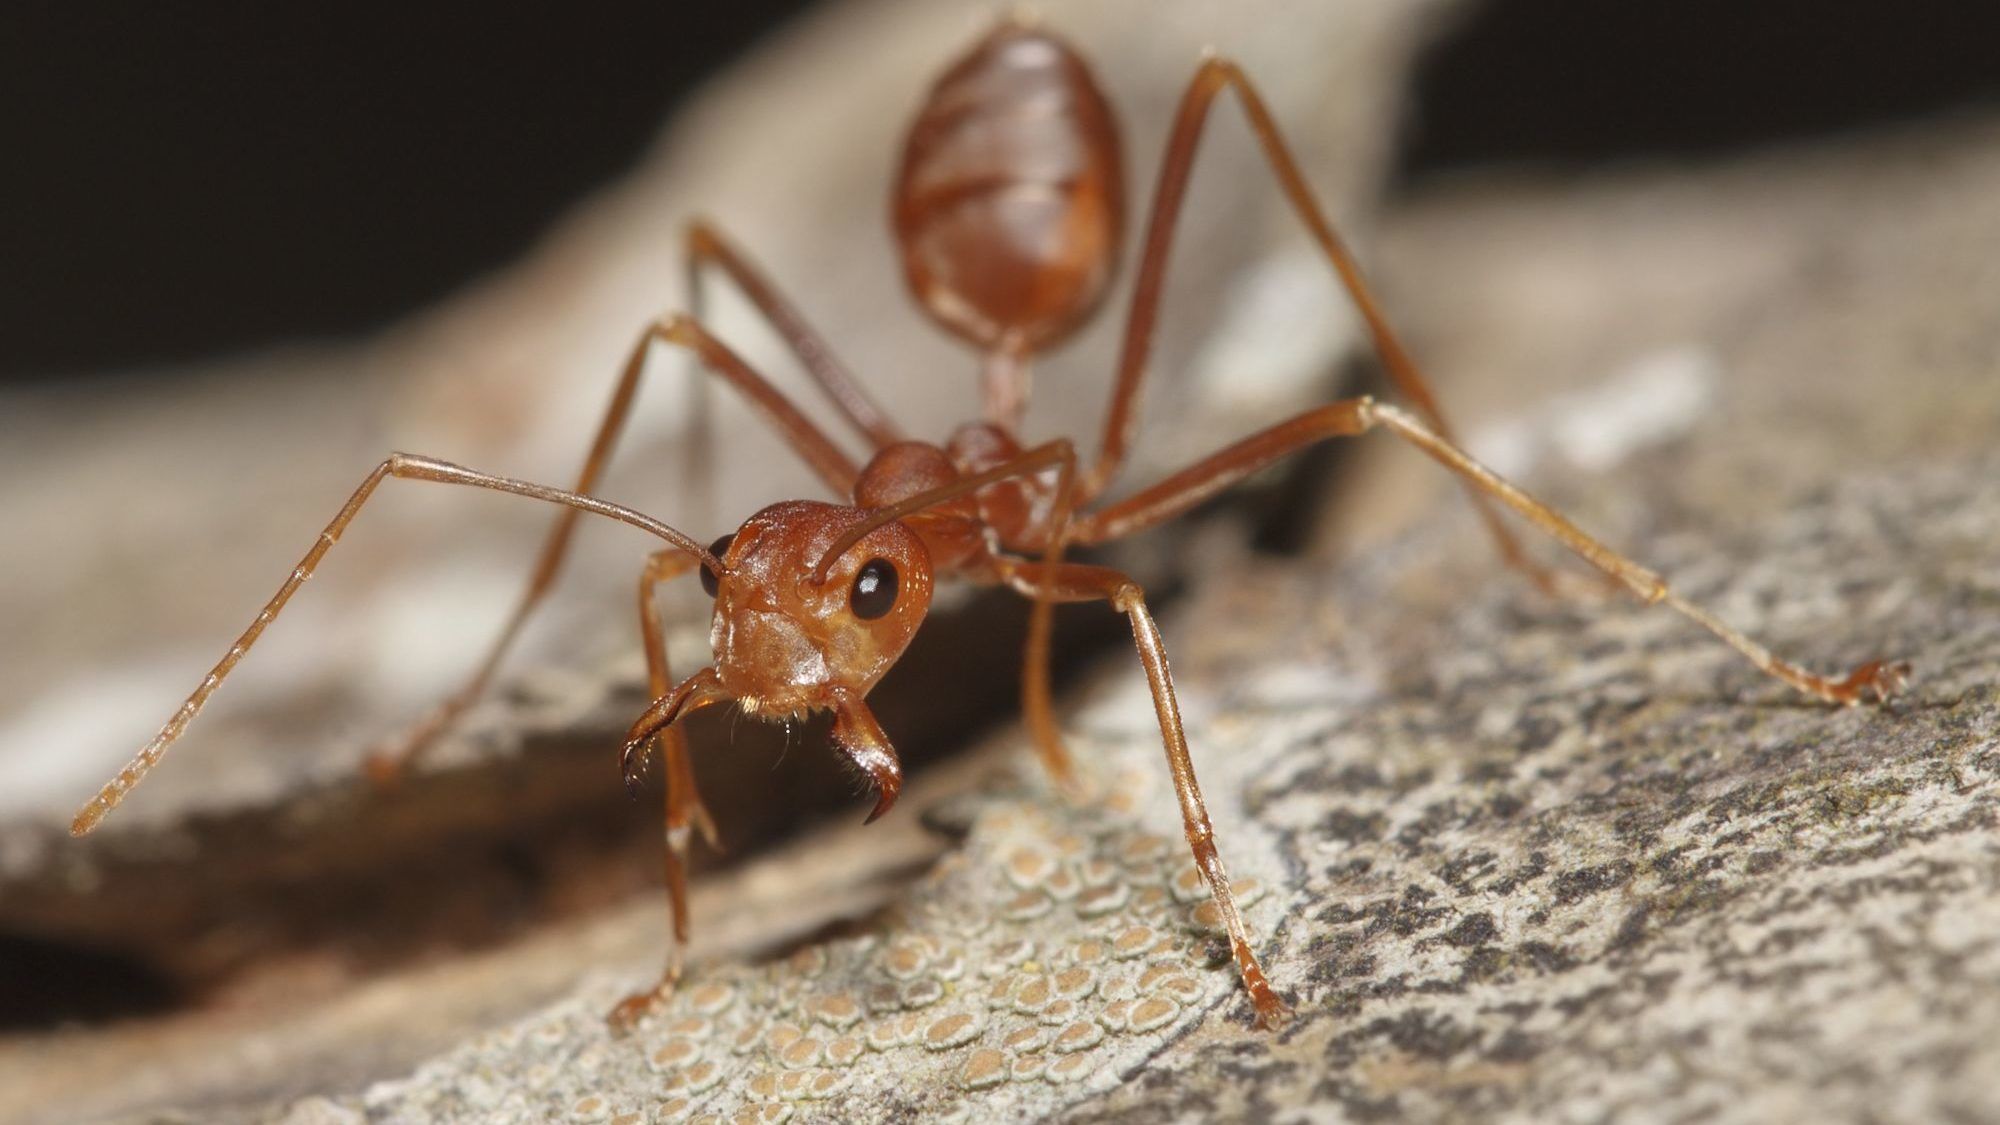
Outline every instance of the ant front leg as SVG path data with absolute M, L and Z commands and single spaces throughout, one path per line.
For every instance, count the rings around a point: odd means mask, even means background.
M 1215 99 L 1225 90 L 1234 91 L 1284 195 L 1334 269 L 1361 316 L 1387 374 L 1435 432 L 1449 442 L 1457 442 L 1427 381 L 1394 332 L 1349 249 L 1322 211 L 1261 96 L 1238 66 L 1225 58 L 1206 58 L 1186 89 L 1172 125 L 1155 192 L 1098 457 L 1082 481 L 1080 491 L 1084 501 L 1102 495 L 1124 461 L 1136 427 L 1136 402 L 1147 370 L 1171 246 L 1200 138 Z M 1467 489 L 1504 562 L 1547 593 L 1565 585 L 1558 574 L 1528 558 L 1481 489 Z
M 1805 693 L 1833 703 L 1854 704 L 1869 699 L 1884 703 L 1900 688 L 1908 671 L 1907 664 L 1872 661 L 1837 679 L 1817 675 L 1782 660 L 1756 642 L 1670 589 L 1660 576 L 1589 536 L 1565 517 L 1500 476 L 1401 409 L 1359 397 L 1322 406 L 1253 435 L 1121 501 L 1077 518 L 1072 525 L 1072 537 L 1081 544 L 1099 543 L 1132 534 L 1171 519 L 1284 456 L 1323 439 L 1363 434 L 1379 426 L 1406 440 L 1459 476 L 1467 485 L 1507 506 L 1648 605 L 1664 604 L 1708 630 L 1768 674 Z
M 673 315 L 647 326 L 630 352 L 572 492 L 586 495 L 595 488 L 626 423 L 652 348 L 657 341 L 692 350 L 709 370 L 736 388 L 839 496 L 849 495 L 859 469 L 797 406 L 692 318 Z M 555 518 L 524 591 L 493 644 L 468 680 L 390 746 L 371 756 L 367 769 L 379 783 L 398 779 L 425 750 L 483 694 L 520 632 L 554 584 L 572 540 L 577 512 L 567 509 Z
M 1234 960 L 1262 1027 L 1273 1030 L 1289 1018 L 1290 1010 L 1273 990 L 1250 944 L 1248 931 L 1233 900 L 1229 879 L 1217 850 L 1213 832 L 1188 749 L 1161 636 L 1145 602 L 1142 589 L 1125 574 L 1103 567 L 1071 563 L 1050 564 L 1000 559 L 1001 574 L 1015 590 L 1039 603 L 1106 601 L 1130 620 L 1135 645 L 1149 683 L 1169 769 L 1183 816 L 1185 832 L 1195 864 L 1210 891 L 1228 935 Z
M 718 836 L 711 814 L 701 800 L 689 758 L 684 730 L 676 722 L 648 740 L 661 748 L 665 779 L 664 883 L 669 902 L 671 927 L 667 960 L 659 981 L 652 989 L 626 997 L 608 1018 L 613 1027 L 630 1028 L 672 994 L 682 976 L 684 952 L 691 936 L 686 874 L 692 831 L 698 829 L 711 848 L 720 849 Z M 658 587 L 698 565 L 689 556 L 665 550 L 651 555 L 638 584 L 638 603 L 652 698 L 669 698 L 673 687 L 663 627 L 656 600 Z
M 678 850 L 685 854 L 690 823 L 698 829 L 711 848 L 720 849 L 719 837 L 713 819 L 699 795 L 688 754 L 685 734 L 676 724 L 660 733 L 655 740 L 661 748 L 667 787 L 666 821 L 670 842 L 678 839 Z M 668 696 L 672 681 L 663 623 L 656 600 L 657 588 L 699 565 L 695 560 L 678 552 L 662 551 L 651 555 L 639 581 L 638 602 L 652 698 Z

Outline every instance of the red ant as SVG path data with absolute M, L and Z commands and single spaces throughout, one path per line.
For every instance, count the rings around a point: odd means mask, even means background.
M 677 985 L 688 928 L 684 862 L 694 827 L 714 842 L 714 826 L 696 790 L 679 718 L 725 700 L 765 720 L 831 710 L 834 741 L 877 791 L 871 822 L 891 809 L 902 784 L 898 756 L 864 700 L 922 623 L 938 576 L 1012 588 L 1033 602 L 1022 686 L 1024 711 L 1043 763 L 1060 783 L 1074 779 L 1052 706 L 1048 675 L 1053 605 L 1098 600 L 1127 616 L 1150 688 L 1193 859 L 1213 896 L 1260 1024 L 1277 1026 L 1288 1010 L 1268 983 L 1234 903 L 1187 748 L 1161 637 L 1138 584 L 1114 569 L 1063 561 L 1067 546 L 1104 543 L 1160 524 L 1308 444 L 1385 428 L 1463 478 L 1506 563 L 1551 589 L 1554 576 L 1525 556 L 1498 516 L 1509 507 L 1646 603 L 1669 605 L 1793 688 L 1837 704 L 1888 698 L 1908 667 L 1872 661 L 1835 680 L 1786 664 L 1464 453 L 1341 240 L 1322 214 L 1259 93 L 1235 63 L 1207 57 L 1187 88 L 1168 137 L 1097 457 L 1084 464 L 1068 438 L 1024 448 L 1017 435 L 1028 395 L 1030 361 L 1080 328 L 1101 303 L 1119 255 L 1124 209 L 1119 136 L 1111 109 L 1080 55 L 1046 30 L 1008 19 L 980 41 L 937 80 L 906 139 L 891 212 L 908 285 L 929 316 L 983 353 L 983 420 L 962 425 L 941 445 L 906 439 L 786 300 L 709 224 L 693 224 L 686 244 L 691 281 L 709 266 L 728 276 L 775 327 L 873 454 L 859 466 L 809 417 L 692 317 L 672 315 L 648 325 L 631 351 L 576 485 L 569 491 L 486 474 L 425 457 L 395 453 L 371 471 L 259 615 L 153 740 L 75 816 L 72 832 L 86 834 L 152 769 L 387 477 L 477 486 L 562 505 L 519 605 L 475 675 L 370 771 L 392 777 L 476 698 L 558 572 L 579 512 L 597 513 L 642 528 L 670 544 L 647 558 L 637 592 L 653 702 L 631 728 L 620 758 L 624 778 L 635 786 L 656 743 L 667 772 L 665 877 L 674 926 L 668 961 L 659 984 L 613 1009 L 614 1024 L 634 1023 Z M 1356 303 L 1389 377 L 1414 406 L 1410 412 L 1366 396 L 1327 404 L 1249 436 L 1122 500 L 1094 507 L 1119 471 L 1131 439 L 1177 217 L 1208 110 L 1223 91 L 1235 92 L 1281 188 Z M 767 507 L 707 547 L 642 513 L 588 496 L 611 456 L 655 341 L 686 348 L 745 397 L 846 504 L 792 500 Z M 678 682 L 671 677 L 654 595 L 659 585 L 694 568 L 713 600 L 713 664 Z

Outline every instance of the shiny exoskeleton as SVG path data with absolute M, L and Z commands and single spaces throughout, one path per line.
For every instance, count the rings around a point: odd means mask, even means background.
M 1111 540 L 1158 525 L 1307 444 L 1381 428 L 1409 442 L 1462 478 L 1507 562 L 1549 590 L 1554 576 L 1525 557 L 1498 517 L 1509 508 L 1646 603 L 1674 608 L 1792 687 L 1837 704 L 1887 698 L 1901 683 L 1905 666 L 1872 662 L 1841 678 L 1825 678 L 1783 662 L 1461 451 L 1419 371 L 1393 333 L 1349 252 L 1325 218 L 1256 90 L 1234 63 L 1211 57 L 1200 64 L 1174 119 L 1147 223 L 1117 368 L 1095 458 L 1085 464 L 1068 438 L 1028 445 L 1018 434 L 1032 357 L 1066 339 L 1102 305 L 1119 255 L 1125 208 L 1118 132 L 1106 99 L 1077 53 L 1048 31 L 1011 19 L 995 28 L 938 79 L 908 135 L 892 200 L 892 220 L 910 290 L 932 318 L 983 356 L 983 416 L 936 444 L 907 439 L 778 290 L 708 223 L 693 224 L 687 242 L 690 277 L 718 269 L 768 318 L 871 453 L 861 463 L 692 316 L 670 315 L 648 324 L 631 351 L 575 487 L 566 491 L 397 453 L 373 469 L 243 635 L 138 757 L 78 813 L 72 830 L 87 833 L 157 762 L 387 477 L 477 486 L 562 505 L 524 595 L 483 664 L 460 690 L 375 761 L 378 775 L 394 776 L 478 696 L 559 570 L 578 514 L 589 512 L 646 529 L 668 545 L 647 558 L 637 589 L 653 702 L 633 726 L 620 754 L 625 779 L 635 783 L 656 745 L 666 766 L 666 878 L 675 936 L 663 978 L 613 1011 L 619 1026 L 642 1017 L 677 985 L 688 928 L 684 862 L 695 829 L 714 841 L 714 827 L 697 793 L 679 718 L 728 700 L 759 718 L 832 711 L 834 741 L 877 790 L 871 820 L 890 810 L 902 785 L 897 755 L 864 699 L 921 626 L 938 580 L 1009 586 L 1033 602 L 1023 681 L 1023 706 L 1042 761 L 1067 786 L 1076 776 L 1059 734 L 1047 680 L 1051 611 L 1056 602 L 1103 602 L 1127 617 L 1149 685 L 1192 856 L 1215 901 L 1258 1022 L 1275 1026 L 1288 1010 L 1266 979 L 1234 902 L 1191 762 L 1160 635 L 1138 585 L 1116 570 L 1062 561 L 1066 546 Z M 1367 397 L 1332 402 L 1253 434 L 1113 503 L 1100 504 L 1128 449 L 1174 231 L 1197 144 L 1214 99 L 1226 90 L 1237 95 L 1279 186 L 1354 301 L 1390 380 L 1412 404 L 1411 412 Z M 650 516 L 588 496 L 614 450 L 654 343 L 683 347 L 748 400 L 842 502 L 788 501 L 768 506 L 707 548 Z M 714 598 L 710 665 L 678 681 L 671 675 L 654 597 L 657 586 L 695 569 Z

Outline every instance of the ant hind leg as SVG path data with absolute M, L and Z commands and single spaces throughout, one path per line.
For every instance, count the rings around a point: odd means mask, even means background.
M 1088 545 L 1132 534 L 1171 519 L 1280 458 L 1317 441 L 1363 434 L 1379 427 L 1396 434 L 1450 470 L 1477 493 L 1516 513 L 1647 605 L 1663 604 L 1702 627 L 1736 650 L 1765 673 L 1805 693 L 1833 703 L 1885 702 L 1903 685 L 1908 665 L 1874 660 L 1839 678 L 1818 675 L 1781 659 L 1760 644 L 1672 590 L 1660 576 L 1589 535 L 1558 512 L 1484 466 L 1408 412 L 1366 397 L 1330 403 L 1251 435 L 1118 502 L 1078 517 L 1071 526 L 1074 541 Z
M 1359 313 L 1388 377 L 1434 431 L 1448 442 L 1457 442 L 1426 377 L 1395 334 L 1351 251 L 1323 212 L 1270 111 L 1248 76 L 1229 59 L 1214 57 L 1204 60 L 1187 86 L 1172 124 L 1151 207 L 1109 406 L 1104 420 L 1098 456 L 1083 477 L 1079 491 L 1085 501 L 1101 496 L 1122 465 L 1137 427 L 1136 404 L 1148 367 L 1173 238 L 1199 144 L 1215 100 L 1225 91 L 1234 92 L 1282 193 L 1327 260 Z M 1570 575 L 1548 568 L 1527 554 L 1503 522 L 1493 499 L 1474 486 L 1466 489 L 1504 563 L 1546 593 L 1568 593 L 1580 588 Z

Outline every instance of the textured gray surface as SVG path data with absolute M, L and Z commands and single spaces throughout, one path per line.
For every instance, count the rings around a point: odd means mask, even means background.
M 775 279 L 913 433 L 939 436 L 975 409 L 978 360 L 926 322 L 905 293 L 887 228 L 888 193 L 901 134 L 931 78 L 991 24 L 991 6 L 851 0 L 815 9 L 763 45 L 679 114 L 632 174 L 559 222 L 522 262 L 371 341 L 239 358 L 165 390 L 106 381 L 16 396 L 0 413 L 0 504 L 12 531 L 0 544 L 0 617 L 11 626 L 0 664 L 0 777 L 0 817 L 56 819 L 91 776 L 120 764 L 218 654 L 367 470 L 392 448 L 423 452 L 514 476 L 571 481 L 623 360 L 648 319 L 682 306 L 682 237 L 690 217 L 712 217 Z M 423 487 L 389 488 L 200 728 L 206 743 L 253 757 L 310 708 L 320 735 L 307 758 L 350 771 L 368 739 L 385 737 L 459 680 L 515 595 L 549 515 L 540 506 Z M 1206 45 L 1232 52 L 1258 76 L 1320 193 L 1344 220 L 1367 215 L 1383 172 L 1407 61 L 1440 3 L 1243 4 L 1225 21 L 1203 2 L 1146 3 L 1147 36 L 1131 36 L 1128 0 L 1067 2 L 1055 27 L 1096 60 L 1125 127 L 1133 226 L 1149 193 L 1171 112 Z M 1168 299 L 1154 412 L 1162 423 L 1184 415 L 1175 396 L 1200 393 L 1188 353 L 1237 318 L 1217 298 L 1303 238 L 1231 109 L 1222 111 L 1193 189 Z M 684 365 L 664 350 L 603 491 L 709 540 L 767 502 L 823 495 L 820 485 L 740 403 L 719 401 L 719 462 L 690 482 L 677 455 L 687 418 Z M 564 672 L 600 682 L 607 654 L 633 655 L 630 591 L 643 549 L 627 532 L 590 529 L 548 618 L 517 662 L 570 691 Z M 1101 415 L 1126 290 L 1120 285 L 1095 328 L 1039 368 L 1033 432 L 1080 429 Z M 769 334 L 734 298 L 715 301 L 717 331 L 817 409 L 821 404 Z M 1345 315 L 1313 328 L 1305 356 L 1265 383 L 1278 402 L 1312 395 L 1349 339 Z M 157 798 L 153 806 L 223 808 L 268 801 L 273 782 L 253 764 Z M 82 744 L 56 762 L 16 763 L 16 745 L 54 730 Z M 1138 452 L 1156 465 L 1174 449 L 1168 429 L 1153 428 Z M 474 716 L 473 728 L 508 739 L 511 715 Z M 1331 301 L 1331 281 L 1308 260 L 1309 279 Z M 630 658 L 617 674 L 642 680 Z
M 694 101 L 632 175 L 560 222 L 523 262 L 371 342 L 241 359 L 167 390 L 104 384 L 25 395 L 0 410 L 0 504 L 11 532 L 0 544 L 0 617 L 10 624 L 0 655 L 0 897 L 15 880 L 93 879 L 54 871 L 57 848 L 87 867 L 205 845 L 183 832 L 191 818 L 253 817 L 283 803 L 340 791 L 366 754 L 463 681 L 516 597 L 550 513 L 538 505 L 404 483 L 388 486 L 147 788 L 78 853 L 60 834 L 77 803 L 130 756 L 230 641 L 360 478 L 391 448 L 417 451 L 512 475 L 563 483 L 572 480 L 621 362 L 648 319 L 682 305 L 682 234 L 690 217 L 711 216 L 789 293 L 910 432 L 937 437 L 975 409 L 977 360 L 927 323 L 905 294 L 886 226 L 887 195 L 900 136 L 929 80 L 994 19 L 989 7 L 852 0 L 807 12 Z M 1343 220 L 1367 210 L 1382 174 L 1407 61 L 1441 3 L 1244 4 L 1225 23 L 1204 3 L 1146 4 L 1147 36 L 1127 35 L 1134 8 L 1123 0 L 1066 3 L 1055 28 L 1095 59 L 1125 125 L 1133 227 L 1146 201 L 1172 110 L 1206 45 L 1236 54 L 1258 77 L 1322 196 Z M 586 526 L 561 587 L 508 665 L 517 691 L 496 693 L 433 758 L 447 767 L 549 747 L 565 729 L 615 730 L 643 679 L 630 591 L 645 548 L 627 531 Z M 1178 246 L 1141 464 L 1160 465 L 1186 439 L 1171 427 L 1226 355 L 1189 359 L 1195 345 L 1255 316 L 1219 303 L 1237 281 L 1290 258 L 1304 238 L 1228 107 L 1208 140 Z M 685 365 L 663 350 L 603 491 L 708 540 L 767 503 L 823 493 L 769 431 L 726 395 L 718 404 L 720 460 L 690 482 L 677 455 L 687 418 Z M 1101 413 L 1126 295 L 1121 285 L 1090 333 L 1040 366 L 1031 435 L 1087 430 Z M 1248 406 L 1271 416 L 1318 393 L 1350 339 L 1345 315 L 1319 318 Z M 717 331 L 816 408 L 819 404 L 765 328 L 732 298 L 715 301 Z M 594 803 L 542 753 L 532 765 L 550 808 Z M 705 637 L 699 590 L 669 590 L 673 611 Z M 1323 308 L 1334 296 L 1329 274 L 1304 261 Z
M 1529 607 L 1501 584 L 1428 614 L 1409 587 L 1460 589 L 1480 568 L 1436 565 L 1441 535 L 1426 536 L 1331 577 L 1251 562 L 1172 621 L 1193 740 L 1235 874 L 1260 888 L 1249 916 L 1299 1020 L 1276 1038 L 1253 1031 L 1232 973 L 1202 932 L 1138 677 L 1106 675 L 1071 723 L 1114 801 L 1079 811 L 1046 792 L 989 795 L 967 842 L 857 935 L 809 944 L 771 965 L 706 965 L 670 1011 L 624 1042 L 607 1036 L 600 1016 L 624 982 L 604 979 L 527 1022 L 487 1035 L 351 1102 L 379 1120 L 685 1117 L 781 1106 L 810 1121 L 1005 1116 L 1259 1116 L 1317 1107 L 1352 1117 L 1735 1120 L 1990 1118 L 2000 1107 L 1988 1078 L 2000 1060 L 2000 866 L 1993 835 L 2000 796 L 2000 573 L 1989 547 L 2000 518 L 2000 462 L 1987 460 L 1851 478 L 1727 543 L 1671 536 L 1647 552 L 1695 593 L 1791 650 L 1830 656 L 1901 650 L 1917 657 L 1919 686 L 1894 714 L 1802 704 L 1662 611 Z M 1220 660 L 1211 641 L 1247 637 L 1258 655 Z
M 618 986 L 606 980 L 516 1030 L 449 1054 L 353 1103 L 386 1117 L 470 1105 L 698 1114 L 776 1100 L 801 1120 L 1033 1112 L 1141 1121 L 1179 1116 L 1565 1120 L 1990 1120 L 2000 1020 L 2000 864 L 1993 839 L 2000 722 L 2000 466 L 1983 447 L 1997 420 L 1991 274 L 1968 231 L 1991 226 L 1994 169 L 1980 127 L 1753 161 L 1669 188 L 1615 176 L 1587 191 L 1469 190 L 1407 216 L 1398 234 L 1406 271 L 1466 221 L 1500 233 L 1435 282 L 1444 304 L 1531 299 L 1535 276 L 1582 302 L 1579 324 L 1550 340 L 1530 316 L 1441 343 L 1445 359 L 1479 353 L 1501 374 L 1524 355 L 1551 381 L 1594 392 L 1523 412 L 1479 438 L 1524 465 L 1579 518 L 1784 652 L 1827 670 L 1883 654 L 1911 657 L 1917 677 L 1897 712 L 1829 709 L 1798 700 L 1660 610 L 1544 603 L 1499 576 L 1464 511 L 1410 500 L 1438 490 L 1436 469 L 1381 438 L 1357 464 L 1421 526 L 1337 569 L 1209 557 L 1210 582 L 1164 624 L 1227 859 L 1267 887 L 1251 915 L 1302 1018 L 1276 1039 L 1253 1032 L 1228 969 L 1199 965 L 1202 942 L 1175 907 L 1139 905 L 1172 866 L 1119 870 L 1135 894 L 1113 915 L 1087 919 L 1063 901 L 1036 919 L 1005 918 L 1021 818 L 1050 818 L 1090 849 L 1117 848 L 1120 832 L 1174 829 L 1135 672 L 1110 670 L 1072 721 L 1110 778 L 1135 779 L 1136 824 L 1001 790 L 964 848 L 911 892 L 899 910 L 792 963 L 702 970 L 739 988 L 736 1005 L 703 1024 L 656 1021 L 631 1052 L 603 1038 L 594 1017 Z M 811 1020 L 813 997 L 899 985 L 885 952 L 929 935 L 969 956 L 911 1021 L 919 1035 L 951 1014 L 975 1014 L 971 1040 L 940 1053 L 903 1043 L 830 1067 L 823 1051 L 840 1037 L 897 1031 L 905 1012 L 868 1012 L 846 1029 Z M 1002 942 L 1027 937 L 1057 974 L 1139 924 L 1174 939 L 1137 963 L 1092 960 L 1094 992 L 1056 1024 L 994 987 Z M 1118 1031 L 1123 989 L 1159 988 L 1168 974 L 1193 982 L 1168 1032 Z M 1635 403 L 1664 424 L 1634 429 L 1588 472 L 1562 437 L 1565 417 L 1616 431 Z M 541 1084 L 480 1082 L 536 1051 L 531 1026 L 568 1052 Z M 1059 1036 L 1081 1016 L 1098 1020 L 1076 1052 L 1008 1043 L 1032 1024 Z M 803 1070 L 785 1067 L 789 1022 L 825 1045 Z M 1640 359 L 1694 348 L 1666 379 L 1629 377 Z M 1621 297 L 1650 314 L 1636 330 L 1615 327 Z M 1749 313 L 1742 302 L 1776 277 L 1790 287 Z M 1615 236 L 1631 244 L 1612 262 L 1580 249 Z M 1895 214 L 1897 235 L 1828 240 L 1827 227 L 1878 233 Z M 969 1090 L 966 1076 L 1005 1064 L 1009 1079 Z M 1735 253 L 1674 256 L 1689 243 Z M 741 1054 L 731 1035 L 762 1027 Z
M 1175 827 L 1136 670 L 1110 664 L 1068 721 L 1102 781 L 1130 793 L 1132 809 L 1069 810 L 1033 778 L 1019 734 L 1001 734 L 956 776 L 912 789 L 894 818 L 865 830 L 849 823 L 698 887 L 695 985 L 728 986 L 732 1001 L 696 1026 L 691 1009 L 613 1042 L 597 1016 L 656 966 L 660 926 L 655 902 L 349 990 L 311 989 L 317 966 L 279 966 L 241 1008 L 93 1035 L 21 1037 L 0 1051 L 0 1083 L 51 1120 L 171 1104 L 206 1120 L 249 1099 L 325 1093 L 288 1111 L 299 1121 L 715 1111 L 778 1102 L 797 1119 L 1051 1113 L 1149 1122 L 1169 1116 L 1568 1120 L 1991 1120 L 2000 1026 L 2000 867 L 1992 836 L 2000 673 L 2000 466 L 1986 450 L 2000 423 L 2000 148 L 1989 120 L 1754 157 L 1686 176 L 1636 169 L 1575 183 L 1469 183 L 1398 213 L 1383 247 L 1390 301 L 1480 445 L 1617 544 L 1788 655 L 1827 670 L 1884 654 L 1911 657 L 1917 674 L 1898 715 L 1804 704 L 1661 611 L 1544 602 L 1497 573 L 1472 521 L 1433 465 L 1377 437 L 1340 462 L 1325 538 L 1373 545 L 1347 561 L 1260 562 L 1213 543 L 1186 552 L 1201 587 L 1162 621 L 1227 861 L 1265 888 L 1250 916 L 1302 1018 L 1278 1038 L 1251 1032 L 1235 985 L 1173 896 Z M 1081 848 L 1076 893 L 1037 881 L 1028 851 L 1059 853 L 1034 822 Z M 1078 910 L 1087 872 L 1127 890 L 1108 914 Z M 974 827 L 962 848 L 916 830 L 923 811 Z M 1041 975 L 1089 991 L 1052 1015 L 1033 987 Z M 1131 1031 L 1132 999 L 1172 997 L 1158 1028 Z M 1036 966 L 1001 972 L 999 946 L 1031 939 Z M 1031 1050 L 1008 1037 L 1031 1026 L 1071 1039 Z M 1128 854 L 1135 833 L 1168 840 L 1164 859 Z M 1127 960 L 1117 938 L 1143 925 L 1155 941 Z M 516 1024 L 521 1003 L 553 1004 Z
M 886 191 L 899 134 L 927 80 L 994 18 L 991 6 L 855 0 L 815 9 L 706 91 L 629 177 L 559 222 L 523 262 L 374 339 L 234 358 L 177 381 L 84 380 L 0 402 L 0 622 L 0 931 L 44 953 L 106 952 L 193 990 L 174 1011 L 105 1028 L 39 1030 L 0 1038 L 0 1112 L 64 1119 L 167 1105 L 217 1107 L 360 1085 L 564 992 L 593 957 L 632 965 L 658 956 L 657 907 L 616 908 L 650 881 L 657 808 L 626 804 L 599 752 L 643 702 L 631 592 L 639 541 L 616 531 L 588 530 L 560 591 L 497 692 L 414 783 L 386 798 L 354 782 L 362 753 L 421 712 L 469 668 L 510 604 L 549 514 L 533 506 L 401 484 L 387 488 L 162 769 L 97 835 L 78 844 L 62 831 L 77 803 L 123 762 L 227 644 L 366 469 L 391 448 L 414 449 L 521 476 L 568 479 L 624 352 L 645 319 L 679 303 L 683 222 L 708 214 L 748 248 L 913 429 L 929 432 L 973 403 L 976 363 L 920 318 L 903 293 L 886 232 Z M 1206 3 L 1146 3 L 1146 36 L 1132 37 L 1130 0 L 1077 0 L 1062 8 L 1057 27 L 1097 60 L 1126 125 L 1135 211 L 1149 186 L 1171 109 L 1206 45 L 1235 54 L 1256 74 L 1318 188 L 1344 222 L 1366 214 L 1380 178 L 1408 58 L 1440 3 L 1242 4 L 1222 23 Z M 1323 308 L 1333 294 L 1230 108 L 1223 109 L 1197 175 L 1174 271 L 1142 463 L 1173 457 L 1185 399 L 1218 398 L 1202 373 L 1233 369 L 1225 343 L 1264 340 L 1261 304 L 1219 301 L 1274 268 Z M 690 490 L 675 454 L 685 417 L 680 366 L 665 354 L 604 491 L 708 537 L 764 502 L 818 491 L 764 429 L 725 403 L 721 463 Z M 751 733 L 699 767 L 737 853 L 852 795 L 829 756 L 792 753 Z M 1095 418 L 1103 400 L 1122 289 L 1093 333 L 1040 368 L 1034 428 Z M 774 908 L 753 877 L 701 881 L 702 948 L 757 950 L 796 937 L 801 915 Z M 1317 392 L 1347 344 L 1350 319 L 1332 315 L 1287 333 L 1286 363 L 1266 365 L 1257 396 L 1221 395 L 1223 404 L 1270 412 Z M 940 846 L 921 839 L 895 844 L 879 826 L 816 907 L 863 910 L 886 894 L 878 855 L 906 865 Z M 916 661 L 957 684 L 990 682 L 985 712 L 1011 701 L 1010 656 L 960 644 L 971 664 L 935 651 Z M 716 305 L 718 329 L 789 387 L 801 381 L 734 301 Z M 907 756 L 939 753 L 981 715 L 937 726 L 895 720 Z M 989 639 L 990 611 L 934 621 L 929 637 Z M 903 693 L 907 714 L 970 709 L 920 680 Z

